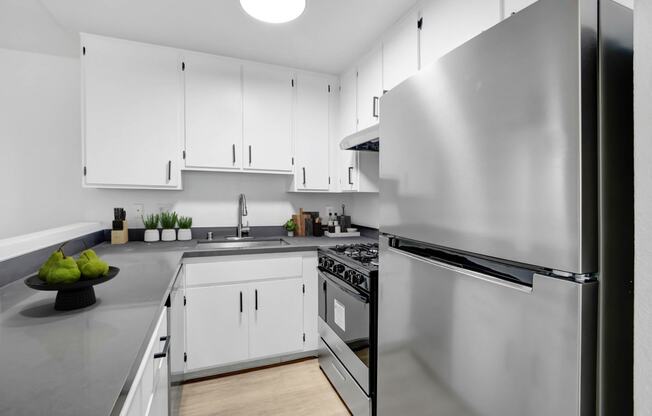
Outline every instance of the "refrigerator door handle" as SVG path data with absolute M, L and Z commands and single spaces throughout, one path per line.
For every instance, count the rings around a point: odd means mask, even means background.
M 458 267 L 431 259 L 426 257 L 419 256 L 405 251 L 390 247 L 388 250 L 394 253 L 402 255 L 418 261 L 424 262 L 429 264 L 463 274 L 469 277 L 485 281 L 485 282 L 505 287 L 506 288 L 528 293 L 532 293 L 532 287 L 512 282 L 492 276 L 474 271 Z

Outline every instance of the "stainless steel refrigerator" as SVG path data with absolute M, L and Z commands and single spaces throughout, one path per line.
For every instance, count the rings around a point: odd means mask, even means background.
M 633 210 L 632 11 L 610 0 L 541 0 L 474 38 L 390 91 L 381 100 L 380 147 L 380 199 L 381 237 L 379 277 L 377 415 L 404 415 L 561 416 L 565 415 L 632 414 L 632 385 Z

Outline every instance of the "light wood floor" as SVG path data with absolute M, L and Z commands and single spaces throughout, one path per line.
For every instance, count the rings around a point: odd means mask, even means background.
M 259 415 L 290 416 L 345 416 L 350 414 L 319 368 L 318 361 L 315 359 L 209 380 L 182 385 L 180 411 L 180 416 L 206 416 L 221 415 L 236 416 L 240 415 L 253 416 Z

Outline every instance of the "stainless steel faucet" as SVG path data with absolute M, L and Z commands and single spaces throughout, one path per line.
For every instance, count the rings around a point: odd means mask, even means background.
M 248 215 L 247 207 L 246 198 L 244 194 L 240 194 L 239 198 L 238 209 L 238 218 L 237 233 L 236 237 L 240 239 L 249 234 L 250 229 L 249 225 L 243 226 L 243 217 Z

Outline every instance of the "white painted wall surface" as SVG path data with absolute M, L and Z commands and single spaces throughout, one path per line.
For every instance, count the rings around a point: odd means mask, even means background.
M 0 49 L 0 188 L 4 194 L 0 201 L 0 238 L 9 237 L 78 222 L 82 219 L 80 163 L 81 154 L 80 137 L 80 71 L 78 59 L 41 54 Z
M 639 416 L 646 416 L 652 414 L 652 2 L 645 0 L 638 0 L 635 5 L 634 20 L 635 35 L 634 39 L 635 107 L 635 277 L 635 308 L 634 373 L 634 392 L 635 414 Z

